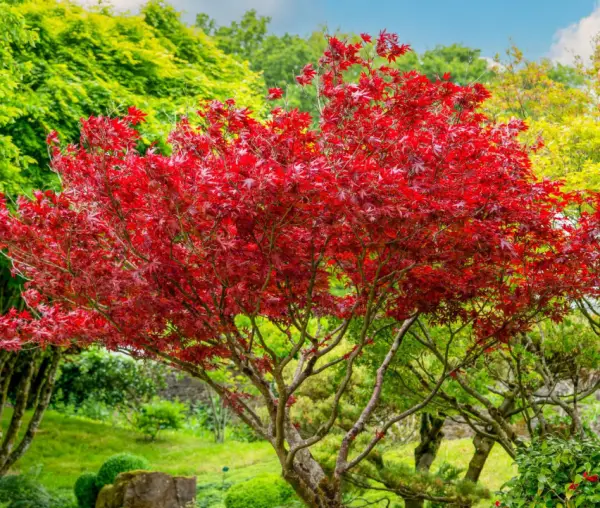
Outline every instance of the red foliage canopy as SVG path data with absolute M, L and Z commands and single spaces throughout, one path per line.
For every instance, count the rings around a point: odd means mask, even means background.
M 134 127 L 145 116 L 133 107 L 124 118 L 93 117 L 82 122 L 81 143 L 61 151 L 52 137 L 48 141 L 54 153 L 53 167 L 61 176 L 65 191 L 37 193 L 34 199 L 20 198 L 15 211 L 3 205 L 0 214 L 0 243 L 14 262 L 14 269 L 29 279 L 25 296 L 31 310 L 0 319 L 0 332 L 5 347 L 27 340 L 61 344 L 73 339 L 162 351 L 209 369 L 212 359 L 237 354 L 252 338 L 234 325 L 236 315 L 267 318 L 283 329 L 300 326 L 309 316 L 362 317 L 368 322 L 380 315 L 400 320 L 417 313 L 434 314 L 438 320 L 473 319 L 480 335 L 506 337 L 526 327 L 535 313 L 559 316 L 569 298 L 578 295 L 588 277 L 574 241 L 574 226 L 563 217 L 572 197 L 562 194 L 557 183 L 535 181 L 526 150 L 517 139 L 523 123 L 492 124 L 477 109 L 489 94 L 481 85 L 461 87 L 443 79 L 433 82 L 415 72 L 403 73 L 390 66 L 377 64 L 381 56 L 391 62 L 409 49 L 385 31 L 371 47 L 368 35 L 352 45 L 331 37 L 318 73 L 308 65 L 297 81 L 306 87 L 317 79 L 322 109 L 317 128 L 307 113 L 276 108 L 264 123 L 231 101 L 210 103 L 200 111 L 200 128 L 183 120 L 171 135 L 172 155 L 137 151 L 138 135 Z M 331 292 L 331 279 L 337 277 L 347 288 L 341 297 Z M 254 359 L 256 369 L 269 369 L 270 360 Z M 346 70 L 359 66 L 360 77 L 351 81 Z M 282 91 L 271 89 L 270 99 L 279 100 Z

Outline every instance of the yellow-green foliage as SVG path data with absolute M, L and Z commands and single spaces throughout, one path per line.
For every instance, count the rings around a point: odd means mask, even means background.
M 15 144 L 12 137 L 7 131 L 7 127 L 23 114 L 25 106 L 17 101 L 12 100 L 22 78 L 23 73 L 27 71 L 29 66 L 25 64 L 19 64 L 14 57 L 14 51 L 31 48 L 37 38 L 37 34 L 27 29 L 23 18 L 13 6 L 0 2 L 0 192 L 6 192 L 16 186 L 23 185 L 23 180 L 20 171 L 27 164 L 33 162 L 30 158 L 22 155 L 19 149 Z
M 538 136 L 542 137 L 544 145 L 540 150 L 532 154 L 532 162 L 536 171 L 539 175 L 553 179 L 565 179 L 565 189 L 571 190 L 586 189 L 600 190 L 600 126 L 596 117 L 588 116 L 573 116 L 565 118 L 559 122 L 553 122 L 545 119 L 531 121 L 528 137 Z
M 585 114 L 592 109 L 593 99 L 584 86 L 575 86 L 555 80 L 555 69 L 551 61 L 531 62 L 525 61 L 522 54 L 518 48 L 512 47 L 508 53 L 509 61 L 504 63 L 504 70 L 498 73 L 496 78 L 490 83 L 489 87 L 492 97 L 485 104 L 486 112 L 495 119 L 506 120 L 512 117 L 527 119 L 545 119 L 555 122 L 560 122 L 565 118 Z
M 77 142 L 80 118 L 91 115 L 123 113 L 129 105 L 135 105 L 148 113 L 147 123 L 142 127 L 143 143 L 164 139 L 178 117 L 185 115 L 193 116 L 202 100 L 234 98 L 245 106 L 258 110 L 263 109 L 264 81 L 260 75 L 251 71 L 247 63 L 225 54 L 201 31 L 186 26 L 172 7 L 156 0 L 146 4 L 139 15 L 116 14 L 107 8 L 88 10 L 73 3 L 45 0 L 28 1 L 14 5 L 0 2 L 0 74 L 0 154 L 9 150 L 1 145 L 9 136 L 12 147 L 8 159 L 14 172 L 20 172 L 30 185 L 48 186 L 47 153 L 44 140 L 49 130 L 56 130 L 63 141 Z M 10 184 L 8 191 L 27 190 L 23 179 L 2 179 Z
M 522 136 L 522 140 L 529 145 L 535 145 L 540 138 L 544 146 L 530 155 L 534 170 L 539 177 L 564 180 L 566 190 L 587 189 L 600 190 L 600 129 L 598 113 L 597 94 L 593 92 L 594 80 L 581 69 L 570 69 L 566 82 L 560 74 L 565 74 L 565 68 L 555 67 L 550 61 L 526 62 L 517 47 L 509 51 L 510 60 L 505 69 L 490 86 L 492 97 L 485 106 L 487 113 L 496 119 L 507 120 L 513 117 L 524 119 L 530 128 Z

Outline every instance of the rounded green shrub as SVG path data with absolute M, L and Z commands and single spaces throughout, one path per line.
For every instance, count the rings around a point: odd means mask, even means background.
M 97 475 L 93 473 L 83 473 L 77 480 L 74 486 L 74 492 L 79 508 L 94 508 L 99 491 L 97 484 Z
M 99 491 L 103 486 L 114 483 L 114 481 L 119 474 L 125 472 L 137 470 L 145 470 L 149 469 L 149 463 L 145 458 L 131 454 L 125 453 L 112 456 L 103 464 L 98 472 L 96 479 L 96 485 Z
M 226 508 L 272 508 L 284 505 L 294 497 L 293 489 L 277 474 L 263 474 L 244 482 L 236 484 L 229 489 L 225 497 L 225 504 Z

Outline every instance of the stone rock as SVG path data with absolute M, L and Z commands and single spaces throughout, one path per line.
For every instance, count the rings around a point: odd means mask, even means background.
M 98 496 L 95 508 L 193 508 L 196 494 L 196 477 L 173 477 L 164 473 L 141 471 L 133 471 L 119 474 L 116 479 L 114 484 L 103 487 Z

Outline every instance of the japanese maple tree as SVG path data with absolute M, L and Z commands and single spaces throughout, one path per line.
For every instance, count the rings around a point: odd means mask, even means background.
M 80 144 L 60 149 L 54 136 L 49 137 L 54 169 L 61 177 L 64 191 L 41 193 L 0 210 L 0 240 L 16 271 L 29 280 L 24 294 L 29 310 L 11 313 L 0 321 L 3 348 L 17 348 L 27 342 L 57 345 L 103 343 L 106 347 L 159 358 L 207 382 L 256 431 L 273 445 L 284 475 L 308 506 L 340 507 L 342 478 L 373 451 L 391 426 L 424 407 L 453 372 L 444 371 L 428 396 L 411 408 L 384 421 L 373 421 L 387 375 L 408 330 L 421 315 L 439 322 L 462 322 L 477 331 L 472 356 L 525 330 L 540 314 L 559 319 L 588 278 L 572 240 L 574 228 L 563 213 L 572 197 L 561 194 L 557 183 L 536 181 L 531 172 L 527 149 L 516 140 L 523 123 L 492 124 L 477 109 L 489 94 L 481 85 L 459 86 L 446 79 L 433 82 L 418 73 L 394 70 L 394 59 L 410 50 L 393 35 L 383 31 L 373 43 L 367 34 L 356 44 L 331 38 L 317 70 L 308 64 L 298 78 L 300 86 L 317 86 L 321 114 L 316 129 L 308 114 L 276 106 L 268 120 L 260 121 L 232 101 L 210 103 L 199 111 L 199 125 L 183 120 L 171 135 L 172 154 L 136 151 L 137 125 L 145 115 L 133 107 L 124 118 L 93 117 L 83 121 Z M 365 347 L 387 339 L 387 351 L 373 374 L 367 402 L 338 444 L 334 469 L 327 469 L 310 453 L 337 424 L 339 404 L 346 394 Z M 334 367 L 343 373 L 329 389 L 335 394 L 329 415 L 310 436 L 302 433 L 294 419 L 294 395 L 305 382 Z M 244 376 L 253 390 L 234 390 L 220 384 L 210 372 L 228 365 Z M 268 96 L 275 101 L 283 99 L 280 89 L 271 89 Z M 258 398 L 265 410 L 259 412 L 249 398 Z

